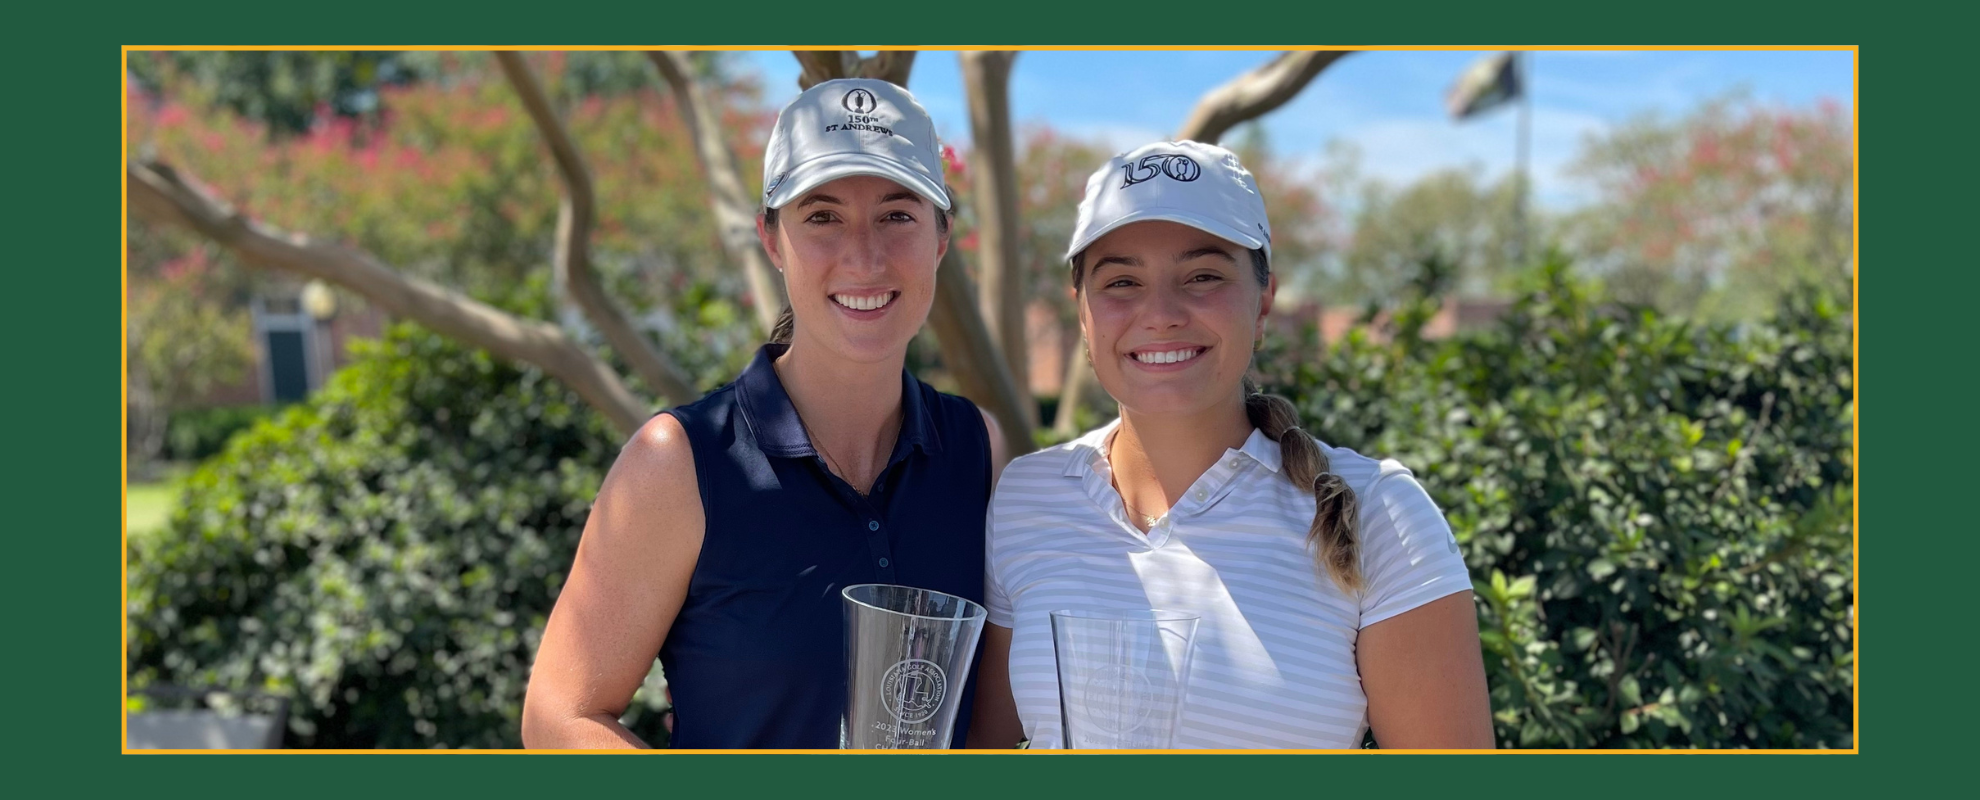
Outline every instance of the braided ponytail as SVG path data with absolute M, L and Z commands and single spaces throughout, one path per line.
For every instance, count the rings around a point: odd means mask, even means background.
M 1297 486 L 1313 492 L 1317 502 L 1316 512 L 1308 533 L 1308 543 L 1314 547 L 1316 562 L 1343 591 L 1354 595 L 1363 589 L 1363 580 L 1359 567 L 1358 501 L 1352 490 L 1340 476 L 1331 472 L 1327 457 L 1308 434 L 1300 428 L 1296 411 L 1290 402 L 1279 396 L 1259 393 L 1248 377 L 1244 382 L 1246 412 L 1251 424 L 1280 445 L 1283 474 Z

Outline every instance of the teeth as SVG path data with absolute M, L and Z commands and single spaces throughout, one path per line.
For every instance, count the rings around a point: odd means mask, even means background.
M 1188 349 L 1184 350 L 1134 353 L 1133 357 L 1142 363 L 1157 364 L 1175 363 L 1192 359 L 1201 353 L 1203 349 Z
M 886 306 L 893 298 L 895 293 L 889 292 L 868 296 L 858 296 L 842 294 L 836 294 L 831 296 L 833 300 L 841 305 L 854 310 L 873 310 Z

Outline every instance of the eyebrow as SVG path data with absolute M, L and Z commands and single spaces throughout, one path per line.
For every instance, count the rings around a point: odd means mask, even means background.
M 1232 264 L 1236 264 L 1236 259 L 1224 249 L 1215 247 L 1202 247 L 1183 252 L 1174 261 L 1179 264 L 1188 262 L 1197 258 L 1212 256 L 1219 257 Z M 1138 268 L 1144 266 L 1140 258 L 1134 256 L 1118 255 L 1108 255 L 1097 260 L 1093 265 L 1093 269 L 1112 264 Z
M 1210 256 L 1219 257 L 1232 264 L 1236 264 L 1236 259 L 1228 252 L 1221 248 L 1213 247 L 1203 247 L 1187 251 L 1177 257 L 1176 263 L 1184 263 L 1201 257 Z
M 797 209 L 817 204 L 845 205 L 844 201 L 834 196 L 823 194 L 812 194 L 797 203 Z M 881 198 L 881 204 L 897 201 L 910 201 L 919 204 L 924 202 L 922 196 L 910 191 L 900 191 L 888 194 Z

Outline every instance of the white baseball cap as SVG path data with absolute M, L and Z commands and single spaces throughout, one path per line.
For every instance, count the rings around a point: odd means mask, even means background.
M 849 176 L 868 175 L 889 179 L 928 199 L 945 211 L 952 205 L 944 185 L 942 152 L 930 117 L 906 90 L 886 81 L 870 79 L 838 79 L 819 83 L 802 93 L 781 111 L 770 136 L 764 159 L 764 207 L 775 209 L 830 181 Z
M 1159 220 L 1187 225 L 1251 249 L 1261 249 L 1270 254 L 1270 229 L 1265 206 L 1253 175 L 1240 164 L 1234 153 L 1217 146 L 1188 140 L 1153 143 L 1116 156 L 1089 178 L 1066 257 L 1069 261 L 1105 234 L 1130 223 Z

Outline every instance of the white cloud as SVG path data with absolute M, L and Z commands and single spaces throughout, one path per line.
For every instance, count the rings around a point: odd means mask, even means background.
M 1366 176 L 1401 186 L 1441 169 L 1480 167 L 1489 181 L 1510 173 L 1516 162 L 1516 111 L 1507 108 L 1481 120 L 1460 123 L 1438 118 L 1397 117 L 1359 123 L 1340 132 L 1336 138 L 1354 145 L 1362 152 L 1361 167 Z M 1585 201 L 1584 192 L 1564 172 L 1585 136 L 1606 131 L 1609 124 L 1597 116 L 1554 108 L 1535 107 L 1532 120 L 1531 163 L 1536 202 L 1543 207 L 1559 208 Z

